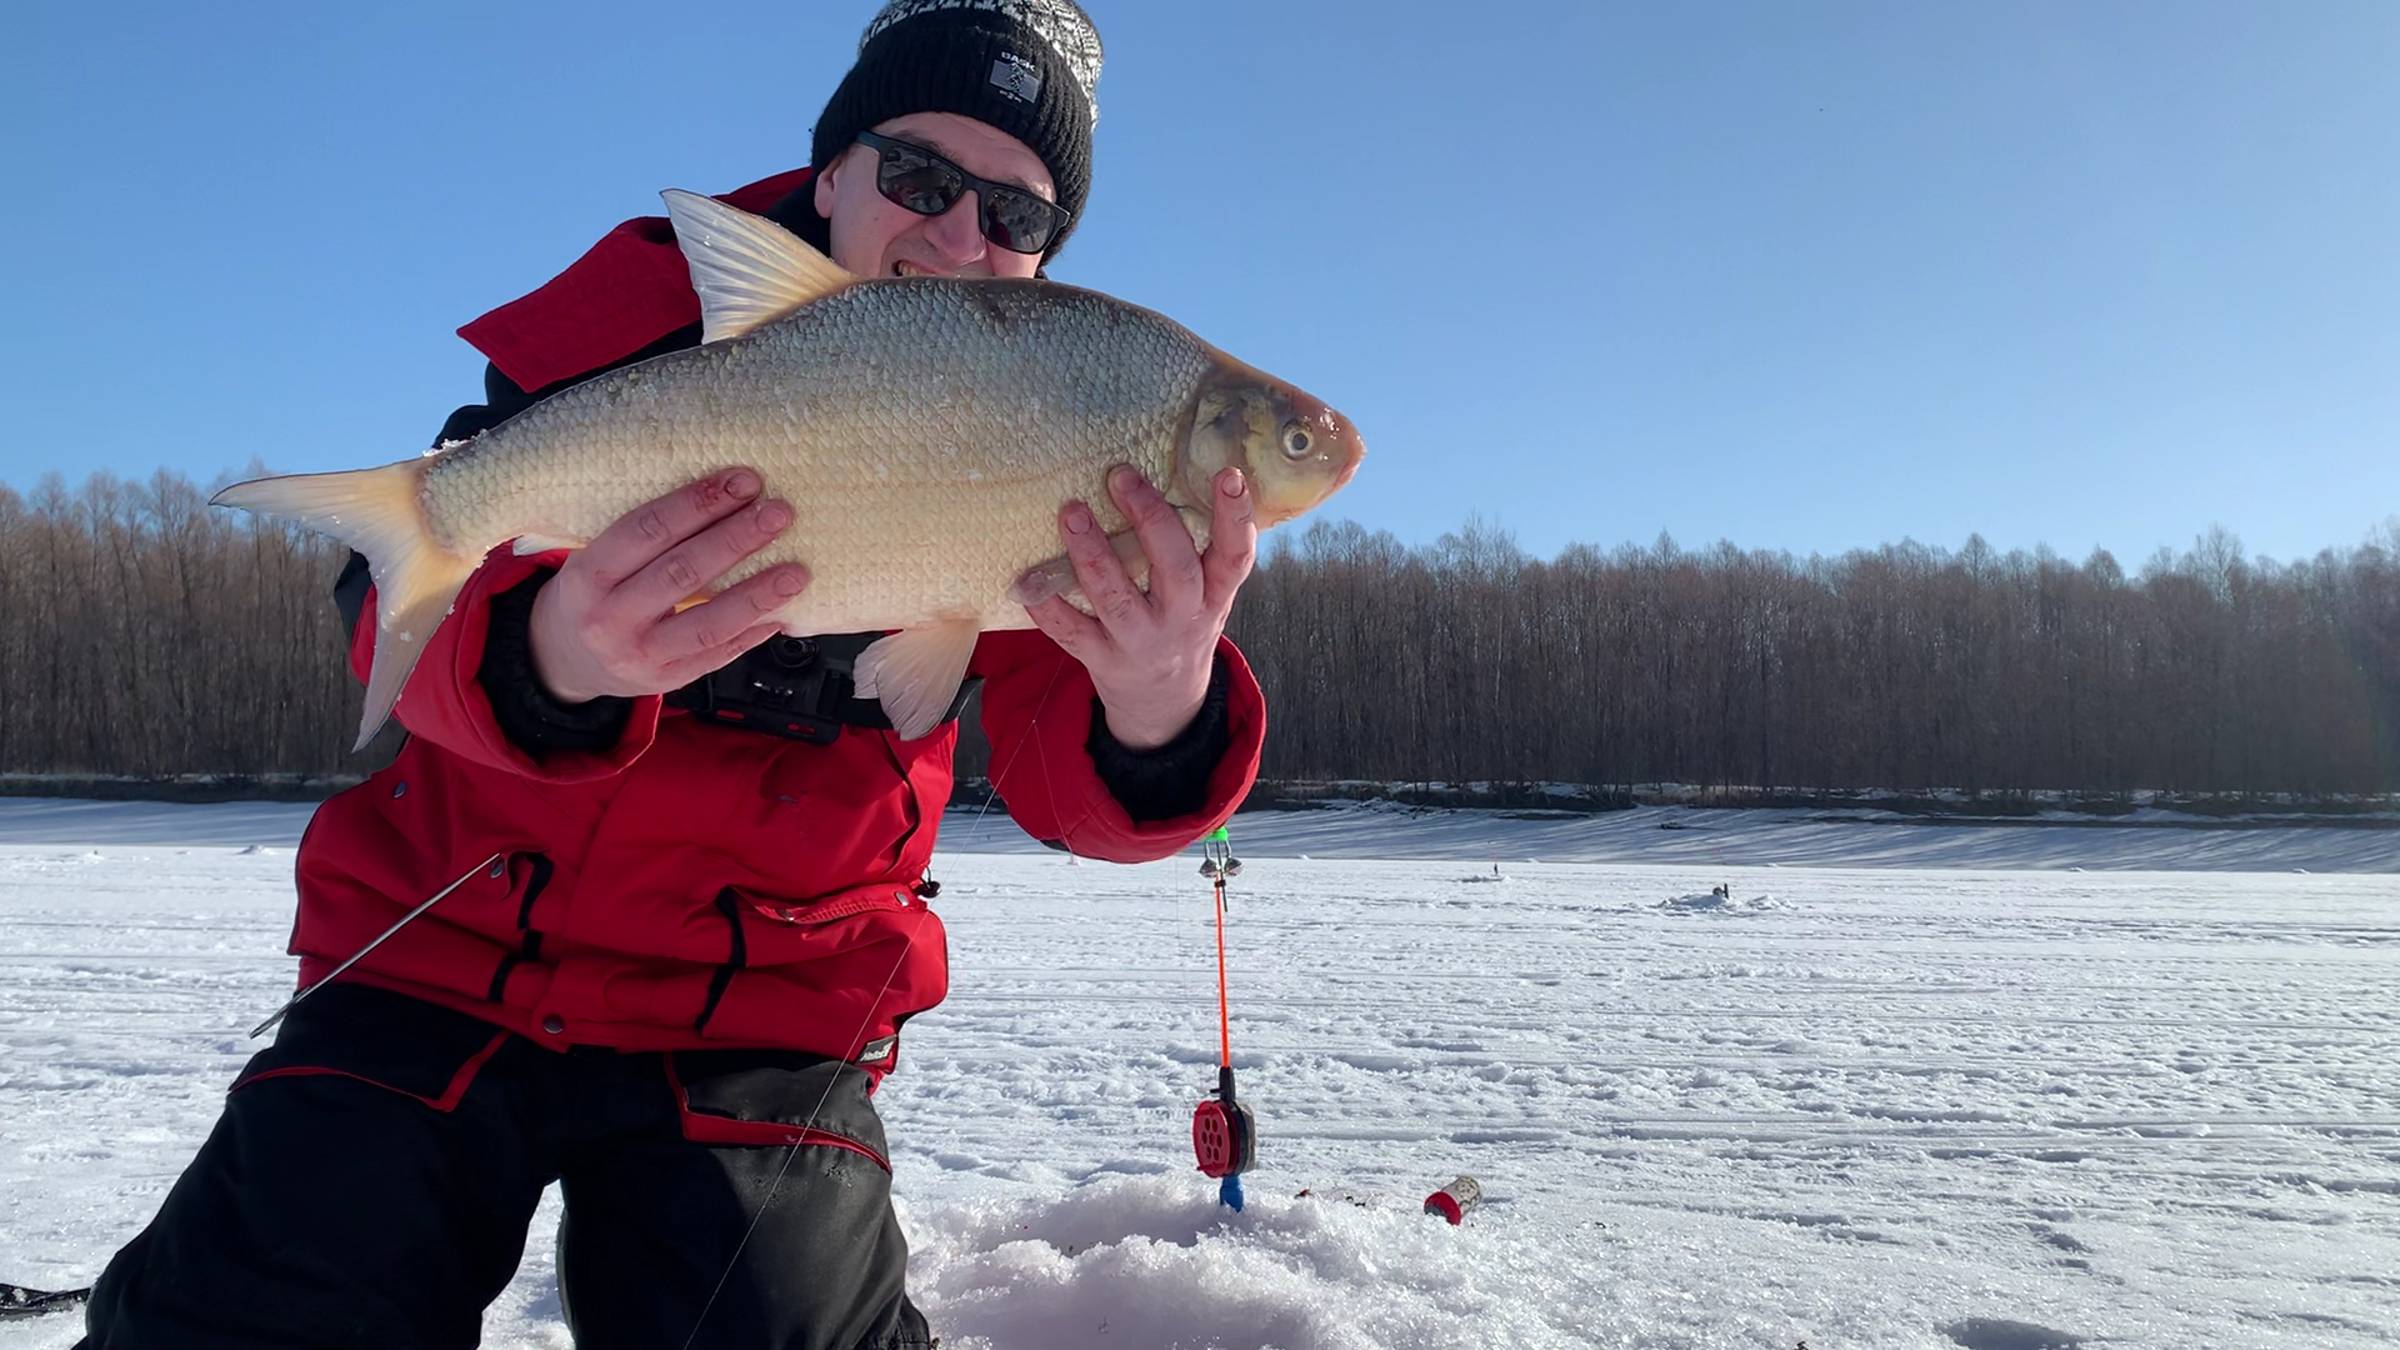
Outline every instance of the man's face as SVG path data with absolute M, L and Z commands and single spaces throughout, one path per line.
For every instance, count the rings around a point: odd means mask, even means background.
M 992 245 L 981 233 L 980 194 L 970 191 L 938 217 L 921 216 L 885 199 L 877 188 L 878 152 L 854 142 L 815 179 L 815 209 L 829 220 L 834 261 L 861 276 L 921 275 L 1031 277 L 1042 263 L 1041 255 L 1015 252 Z M 929 149 L 979 177 L 1023 186 L 1046 200 L 1056 201 L 1052 177 L 1038 156 L 1022 142 L 984 123 L 953 113 L 916 113 L 885 121 L 871 130 Z

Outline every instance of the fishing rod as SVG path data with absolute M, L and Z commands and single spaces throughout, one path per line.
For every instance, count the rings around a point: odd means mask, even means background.
M 1240 1176 L 1256 1164 L 1256 1127 L 1251 1108 L 1237 1098 L 1235 1072 L 1230 1053 L 1230 1025 L 1224 933 L 1228 879 L 1239 874 L 1240 861 L 1232 855 L 1228 831 L 1221 826 L 1206 837 L 1200 873 L 1211 881 L 1214 896 L 1220 1024 L 1220 1070 L 1215 1094 L 1196 1105 L 1192 1125 L 1192 1140 L 1198 1168 L 1204 1175 L 1220 1179 L 1219 1202 L 1238 1213 L 1245 1204 Z

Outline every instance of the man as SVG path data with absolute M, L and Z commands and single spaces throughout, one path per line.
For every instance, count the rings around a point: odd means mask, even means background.
M 218 1126 L 147 1230 L 112 1261 L 90 1303 L 88 1347 L 428 1347 L 475 1345 L 482 1310 L 509 1282 L 543 1186 L 563 1183 L 562 1308 L 580 1347 L 910 1347 L 931 1339 L 903 1290 L 906 1250 L 891 1208 L 888 1154 L 870 1093 L 896 1064 L 903 1023 L 947 992 L 946 948 L 925 870 L 950 787 L 954 726 L 905 742 L 849 691 L 843 663 L 864 638 L 761 642 L 754 618 L 808 583 L 801 568 L 773 568 L 693 607 L 680 606 L 786 527 L 790 512 L 737 467 L 634 511 L 573 555 L 491 555 L 429 643 L 396 708 L 410 734 L 393 765 L 320 809 L 301 848 L 295 951 L 306 989 L 431 896 L 439 900 L 301 1003 L 236 1083 Z M 1041 631 L 985 635 L 975 654 L 997 790 L 1023 828 L 1072 852 L 1124 862 L 1166 857 L 1225 821 L 1255 775 L 1265 713 L 1256 683 L 1221 629 L 1256 539 L 1242 482 L 1230 472 L 1217 482 L 1216 531 L 1204 556 L 1147 483 L 1111 481 L 1151 560 L 1151 593 L 1137 590 L 1079 502 L 1061 512 L 1061 536 L 1098 618 L 1052 598 L 1033 610 Z M 731 193 L 863 275 L 1031 275 L 1058 250 L 1087 196 L 1100 41 L 1073 0 L 892 0 L 816 126 L 813 165 Z M 664 221 L 622 225 L 557 279 L 460 330 L 492 359 L 486 402 L 454 413 L 442 438 L 462 438 L 596 371 L 697 342 L 697 304 Z M 359 672 L 373 651 L 372 595 L 357 559 L 339 588 Z

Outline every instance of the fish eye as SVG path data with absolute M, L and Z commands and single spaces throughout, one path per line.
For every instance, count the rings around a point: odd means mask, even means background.
M 1298 460 L 1307 456 L 1312 449 L 1313 439 L 1307 429 L 1297 419 L 1286 422 L 1282 430 L 1281 443 L 1283 452 L 1289 459 Z

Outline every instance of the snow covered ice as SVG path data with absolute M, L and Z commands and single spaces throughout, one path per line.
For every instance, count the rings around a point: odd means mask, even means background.
M 1144 867 L 1072 866 L 995 819 L 953 816 L 937 866 L 956 975 L 951 1000 L 910 1024 L 899 1071 L 882 1089 L 916 1294 L 953 1350 L 1153 1346 L 1349 1350 L 1503 1346 L 1690 1348 L 2366 1347 L 2400 1343 L 2400 835 L 2368 829 L 2213 830 L 1821 824 L 1785 812 L 1633 812 L 1567 821 L 1359 808 L 1238 818 L 1229 928 L 1235 1057 L 1262 1136 L 1246 1213 L 1228 1214 L 1189 1161 L 1189 1113 L 1216 1076 L 1212 907 L 1191 855 Z M 256 1045 L 242 1034 L 290 993 L 291 854 L 308 807 L 0 801 L 0 1279 L 49 1288 L 85 1283 L 151 1213 L 214 1119 L 224 1089 Z M 491 1347 L 565 1347 L 552 1275 L 555 1204 L 538 1216 L 518 1279 L 485 1320 Z M 1465 1171 L 1488 1195 L 1461 1229 L 1421 1215 L 1422 1196 Z M 0 1324 L 6 1350 L 71 1346 L 77 1317 Z

